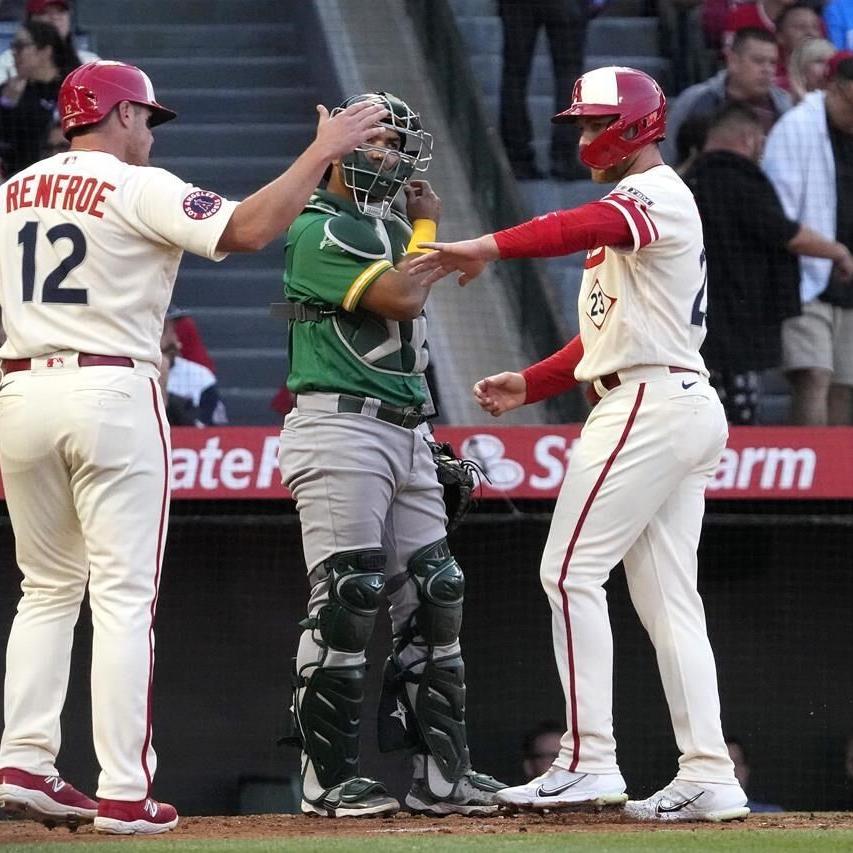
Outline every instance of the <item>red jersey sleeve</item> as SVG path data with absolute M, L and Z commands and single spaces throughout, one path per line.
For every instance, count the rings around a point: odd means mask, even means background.
M 533 403 L 550 398 L 569 390 L 578 384 L 573 372 L 583 357 L 583 348 L 579 334 L 559 351 L 522 371 L 527 384 L 525 404 Z
M 611 206 L 601 201 L 595 201 L 570 210 L 560 210 L 543 215 L 516 226 L 498 232 L 493 235 L 502 259 L 526 257 L 552 257 L 605 246 L 631 246 L 634 242 L 632 233 L 625 219 Z

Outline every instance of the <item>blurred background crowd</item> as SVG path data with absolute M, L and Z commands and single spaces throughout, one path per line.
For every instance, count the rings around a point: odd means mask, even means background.
M 708 336 L 702 352 L 733 424 L 848 424 L 853 422 L 853 208 L 843 201 L 853 196 L 853 0 L 762 0 L 736 3 L 731 0 L 450 0 L 437 5 L 449 15 L 477 90 L 481 134 L 494 127 L 498 162 L 515 185 L 508 190 L 523 214 L 571 206 L 598 193 L 576 158 L 577 137 L 571 125 L 549 125 L 548 117 L 569 103 L 573 81 L 586 69 L 611 62 L 641 67 L 659 79 L 669 98 L 668 134 L 663 154 L 693 188 L 704 222 L 709 278 Z M 221 39 L 227 61 L 240 63 L 240 77 L 226 74 L 217 127 L 203 104 L 213 90 L 193 68 L 202 60 L 198 32 L 158 41 L 159 30 L 94 0 L 3 0 L 0 4 L 0 174 L 3 178 L 67 146 L 57 125 L 56 98 L 61 79 L 74 67 L 102 55 L 148 65 L 158 91 L 187 90 L 190 118 L 206 136 L 202 146 L 188 128 L 166 130 L 154 151 L 155 163 L 188 165 L 190 179 L 224 192 L 238 193 L 282 141 L 295 146 L 310 130 L 311 114 L 277 115 L 281 87 L 331 97 L 327 80 L 306 80 L 296 57 L 242 37 L 253 16 L 242 12 Z M 188 403 L 169 407 L 176 424 L 273 423 L 293 404 L 286 390 L 285 331 L 270 322 L 263 299 L 240 307 L 221 287 L 202 289 L 223 274 L 187 263 L 179 279 L 176 299 L 189 290 L 189 300 L 163 347 L 170 365 L 176 344 L 182 348 L 169 390 Z M 539 335 L 539 350 L 556 349 L 577 327 L 575 303 L 583 259 L 565 257 L 541 264 L 538 273 L 544 307 L 553 314 L 550 335 Z M 444 403 L 438 419 L 463 423 L 477 416 L 460 398 L 480 368 L 474 353 L 459 348 L 436 352 L 431 376 Z M 244 106 L 251 88 L 253 133 L 264 138 L 256 155 L 224 131 L 230 93 Z M 273 297 L 280 284 L 281 245 L 261 265 L 246 263 L 242 280 L 262 280 Z M 520 340 L 502 347 L 516 355 L 540 355 L 523 341 L 530 333 L 523 321 L 501 334 Z M 581 419 L 585 413 L 580 397 L 571 406 L 541 414 L 542 420 Z M 472 369 L 457 381 L 458 364 L 468 359 Z M 279 15 L 288 27 L 293 13 L 281 5 Z M 328 32 L 348 22 L 324 21 Z M 417 105 L 421 92 L 404 92 Z M 434 119 L 422 105 L 426 126 Z M 470 142 L 450 137 L 462 149 Z M 242 79 L 255 63 L 255 76 Z

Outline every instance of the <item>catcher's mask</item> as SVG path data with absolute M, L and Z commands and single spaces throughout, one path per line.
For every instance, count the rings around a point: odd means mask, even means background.
M 355 103 L 367 100 L 384 106 L 390 114 L 376 126 L 397 132 L 400 141 L 399 150 L 365 143 L 342 158 L 341 163 L 345 185 L 352 190 L 357 207 L 363 214 L 381 218 L 387 217 L 397 193 L 411 180 L 414 172 L 425 172 L 432 157 L 432 135 L 423 130 L 419 114 L 413 112 L 403 100 L 385 91 L 352 96 L 332 111 L 333 115 Z

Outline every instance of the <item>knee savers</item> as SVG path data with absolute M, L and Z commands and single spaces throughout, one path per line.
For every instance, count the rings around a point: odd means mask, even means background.
M 450 552 L 445 538 L 416 552 L 409 561 L 409 571 L 418 588 L 419 603 L 414 615 L 415 622 L 413 632 L 420 635 L 428 645 L 436 646 L 450 645 L 458 640 L 461 625 L 464 594 L 464 577 L 460 567 Z
M 385 556 L 380 549 L 341 552 L 323 562 L 326 575 L 320 582 L 328 585 L 328 602 L 321 607 L 317 614 L 315 623 L 323 643 L 333 649 L 346 652 L 364 652 L 372 633 L 384 584 Z

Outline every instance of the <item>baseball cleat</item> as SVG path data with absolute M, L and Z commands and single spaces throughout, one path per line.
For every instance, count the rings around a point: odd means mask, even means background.
M 489 776 L 470 770 L 455 782 L 449 793 L 445 795 L 433 794 L 424 778 L 415 778 L 405 800 L 405 804 L 410 811 L 414 813 L 436 816 L 455 814 L 474 816 L 485 816 L 496 813 L 498 809 L 496 794 L 507 786 Z
M 620 773 L 608 774 L 575 773 L 553 765 L 548 771 L 523 785 L 503 789 L 495 795 L 499 805 L 512 809 L 564 809 L 583 806 L 620 806 L 627 801 L 626 783 Z
M 121 835 L 148 834 L 159 834 L 172 830 L 177 826 L 179 818 L 175 808 L 169 804 L 158 802 L 150 798 L 138 801 L 126 801 L 101 799 L 98 808 L 98 813 L 94 820 L 94 827 L 96 831 L 107 834 Z
M 0 772 L 0 808 L 6 812 L 39 821 L 51 827 L 64 824 L 73 830 L 82 823 L 91 822 L 97 814 L 98 803 L 80 792 L 56 775 L 43 776 L 12 768 L 2 768 Z
M 324 792 L 319 799 L 309 800 L 303 795 L 301 809 L 304 814 L 314 814 L 327 817 L 356 817 L 391 816 L 401 808 L 399 802 L 388 794 L 386 789 L 380 782 L 364 777 L 356 777 Z
M 628 800 L 624 810 L 625 815 L 639 820 L 656 821 L 706 821 L 719 822 L 745 819 L 751 811 L 746 805 L 747 798 L 739 784 L 701 783 L 688 782 L 677 779 L 645 800 Z

